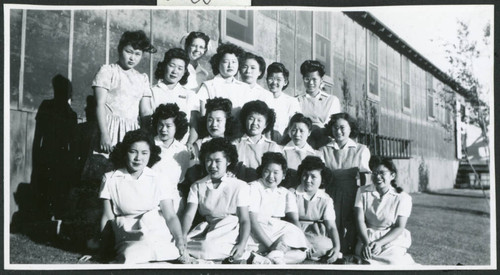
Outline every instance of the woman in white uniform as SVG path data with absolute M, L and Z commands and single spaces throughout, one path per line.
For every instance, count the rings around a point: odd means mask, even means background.
M 209 75 L 208 71 L 204 69 L 200 63 L 200 59 L 207 53 L 210 40 L 209 36 L 202 32 L 194 31 L 189 33 L 184 39 L 184 48 L 189 57 L 189 61 L 187 67 L 189 74 L 187 81 L 187 83 L 183 84 L 185 88 L 193 91 L 197 92 L 202 83 L 208 79 Z

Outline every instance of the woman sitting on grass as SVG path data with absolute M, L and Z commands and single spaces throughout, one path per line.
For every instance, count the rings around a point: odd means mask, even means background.
M 338 259 L 342 257 L 342 253 L 340 253 L 340 243 L 335 220 L 335 213 L 333 205 L 333 201 L 330 197 L 324 190 L 319 188 L 328 177 L 325 165 L 319 157 L 313 156 L 306 156 L 298 168 L 298 173 L 301 184 L 295 189 L 290 189 L 296 200 L 298 209 L 299 219 L 301 227 L 304 232 L 309 244 L 308 254 L 308 259 L 315 260 L 321 260 L 329 263 L 333 263 Z
M 407 251 L 411 244 L 411 236 L 409 231 L 405 227 L 412 208 L 412 198 L 399 187 L 396 184 L 397 170 L 392 160 L 385 158 L 373 157 L 370 161 L 370 167 L 372 170 L 372 178 L 373 184 L 366 185 L 359 188 L 356 195 L 355 210 L 358 230 L 359 234 L 356 249 L 356 254 L 371 264 L 385 264 L 404 265 L 415 264 L 411 256 Z
M 152 261 L 174 260 L 185 253 L 186 247 L 179 220 L 175 212 L 171 193 L 167 186 L 150 167 L 159 160 L 160 148 L 154 144 L 153 138 L 146 132 L 139 130 L 127 132 L 122 142 L 118 144 L 110 156 L 111 160 L 117 169 L 105 174 L 102 181 L 100 196 L 104 203 L 104 210 L 101 222 L 101 231 L 110 221 L 115 237 L 115 245 L 116 257 L 114 262 L 121 263 L 146 263 Z

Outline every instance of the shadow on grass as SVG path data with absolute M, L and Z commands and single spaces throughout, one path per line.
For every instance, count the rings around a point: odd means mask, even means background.
M 413 207 L 418 207 L 431 209 L 436 210 L 434 209 L 439 209 L 444 210 L 470 214 L 480 216 L 489 217 L 490 213 L 484 211 L 478 210 L 469 209 L 452 207 L 443 206 L 429 205 L 415 203 L 414 202 Z
M 444 196 L 457 197 L 472 198 L 476 198 L 480 199 L 480 198 L 484 199 L 486 197 L 482 194 L 476 194 L 478 195 L 469 194 L 460 194 L 448 193 L 429 191 L 424 191 L 426 192 L 421 192 L 429 195 L 440 196 Z M 486 198 L 490 198 L 489 194 Z

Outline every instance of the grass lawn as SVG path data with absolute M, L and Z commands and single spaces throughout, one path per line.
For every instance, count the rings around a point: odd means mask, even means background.
M 413 201 L 413 210 L 407 226 L 412 235 L 413 242 L 409 252 L 417 262 L 426 265 L 455 265 L 459 263 L 465 265 L 490 265 L 490 225 L 489 210 L 486 205 L 485 199 L 478 196 L 461 196 L 466 193 L 453 191 L 458 195 L 428 194 L 411 194 Z M 10 234 L 10 263 L 15 264 L 75 264 L 82 254 L 77 251 L 57 248 L 49 243 L 40 243 L 30 240 L 27 236 L 19 234 Z

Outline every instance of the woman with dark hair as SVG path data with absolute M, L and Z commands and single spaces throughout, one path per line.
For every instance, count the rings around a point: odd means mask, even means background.
M 237 147 L 239 158 L 239 165 L 237 173 L 237 177 L 248 182 L 258 179 L 258 176 L 255 170 L 261 163 L 262 155 L 266 152 L 282 152 L 280 146 L 273 141 L 265 137 L 265 134 L 272 130 L 274 125 L 276 116 L 274 110 L 269 108 L 265 102 L 258 100 L 247 102 L 243 107 L 240 114 L 240 122 L 245 134 L 240 138 L 235 140 L 234 143 Z
M 96 108 L 97 120 L 100 132 L 100 141 L 95 143 L 100 145 L 95 150 L 99 152 L 107 154 L 111 152 L 116 144 L 122 140 L 126 132 L 140 128 L 138 117 L 142 119 L 148 118 L 151 113 L 151 94 L 150 85 L 148 77 L 145 73 L 140 73 L 134 69 L 140 62 L 144 52 L 155 53 L 156 49 L 150 42 L 144 31 L 126 31 L 121 38 L 117 49 L 119 57 L 118 63 L 101 66 L 94 79 L 92 85 L 97 104 Z M 149 126 L 149 120 L 147 124 L 141 126 Z
M 181 198 L 178 188 L 178 184 L 182 183 L 186 172 L 189 167 L 191 156 L 185 145 L 179 142 L 186 133 L 188 129 L 188 124 L 185 113 L 179 110 L 179 107 L 174 103 L 168 103 L 166 104 L 161 104 L 155 111 L 152 117 L 152 128 L 155 135 L 155 144 L 161 148 L 161 160 L 152 167 L 155 172 L 162 178 L 162 182 L 167 185 L 172 194 L 174 201 L 174 206 L 175 210 L 178 214 L 182 213 L 183 204 Z
M 189 63 L 189 57 L 183 49 L 178 48 L 174 48 L 166 51 L 163 61 L 158 63 L 155 73 L 155 77 L 159 82 L 151 89 L 152 93 L 152 104 L 153 110 L 162 104 L 171 103 L 175 103 L 187 116 L 187 120 L 190 121 L 191 114 L 195 111 L 196 102 L 197 99 L 194 91 L 186 89 L 182 85 L 186 84 L 189 74 L 187 67 Z
M 290 189 L 296 200 L 298 209 L 299 221 L 302 229 L 308 241 L 308 258 L 312 260 L 323 260 L 328 263 L 333 263 L 339 258 L 341 258 L 339 237 L 335 221 L 335 213 L 332 199 L 325 193 L 323 189 L 319 189 L 327 180 L 329 175 L 326 166 L 320 158 L 315 156 L 306 156 L 299 166 L 297 175 L 300 180 L 300 185 L 294 189 Z
M 240 66 L 239 70 L 242 81 L 246 83 L 250 86 L 251 92 L 255 99 L 258 99 L 266 101 L 269 96 L 269 92 L 257 83 L 258 80 L 262 79 L 265 73 L 266 68 L 266 64 L 265 59 L 250 52 L 246 52 L 240 59 Z
M 358 232 L 358 242 L 356 248 L 356 254 L 371 264 L 381 264 L 408 265 L 415 264 L 411 256 L 407 251 L 411 244 L 411 236 L 409 231 L 405 227 L 411 212 L 412 204 L 412 198 L 399 187 L 396 185 L 397 170 L 392 160 L 386 158 L 374 157 L 370 161 L 370 167 L 372 170 L 372 180 L 373 184 L 366 185 L 359 188 L 356 195 L 355 209 Z
M 346 113 L 339 113 L 331 116 L 330 120 L 326 126 L 330 136 L 334 138 L 331 142 L 319 149 L 320 155 L 325 161 L 326 167 L 332 171 L 332 179 L 326 185 L 325 191 L 333 198 L 335 208 L 337 225 L 340 237 L 341 251 L 346 254 L 352 254 L 355 244 L 356 233 L 353 210 L 355 197 L 358 186 L 366 184 L 366 174 L 371 172 L 368 166 L 370 155 L 370 151 L 365 145 L 357 143 L 350 138 L 356 138 L 358 134 L 358 129 L 356 120 Z
M 295 114 L 300 112 L 300 108 L 298 99 L 283 92 L 288 87 L 289 81 L 289 70 L 281 63 L 275 62 L 267 67 L 267 86 L 272 95 L 266 99 L 266 101 L 270 107 L 274 109 L 276 113 L 276 122 L 274 126 L 274 132 L 278 132 L 279 136 L 273 136 L 273 140 L 279 143 L 286 135 L 285 131 L 292 116 Z M 291 93 L 293 96 L 293 91 Z
M 262 157 L 262 164 L 258 167 L 257 172 L 260 178 L 257 180 L 249 183 L 250 187 L 250 206 L 249 210 L 252 229 L 252 237 L 258 244 L 258 253 L 265 253 L 269 263 L 281 264 L 290 263 L 301 263 L 306 257 L 306 253 L 307 243 L 298 221 L 297 205 L 293 196 L 287 189 L 279 186 L 285 177 L 287 166 L 286 160 L 282 154 L 277 152 L 265 152 Z
M 300 103 L 301 112 L 312 120 L 314 127 L 310 140 L 311 145 L 316 149 L 328 142 L 327 140 L 322 139 L 326 134 L 323 133 L 323 127 L 331 115 L 341 112 L 340 100 L 335 96 L 322 91 L 323 83 L 323 77 L 325 74 L 325 66 L 318 61 L 312 60 L 307 60 L 302 63 L 300 70 L 303 77 L 304 86 L 306 90 L 304 94 L 298 97 L 299 105 Z
M 175 213 L 171 194 L 166 185 L 162 184 L 162 180 L 150 167 L 160 160 L 160 148 L 154 144 L 153 138 L 146 132 L 139 130 L 127 132 L 122 142 L 117 144 L 115 150 L 111 153 L 110 158 L 117 170 L 106 173 L 103 178 L 99 197 L 103 200 L 103 213 L 101 221 L 101 231 L 109 221 L 114 232 L 116 256 L 115 262 L 122 263 L 145 263 L 151 261 L 158 261 L 173 260 L 186 253 L 186 243 L 183 237 L 179 219 Z
M 247 248 L 247 243 L 250 233 L 250 223 L 248 215 L 249 197 L 249 188 L 248 184 L 233 177 L 228 177 L 227 172 L 233 169 L 238 159 L 236 148 L 226 138 L 215 138 L 201 145 L 200 158 L 202 166 L 208 175 L 194 183 L 190 189 L 187 201 L 187 206 L 182 221 L 183 234 L 187 237 L 189 254 L 198 259 L 213 260 L 221 260 L 231 257 L 235 259 L 246 259 L 250 256 L 250 252 Z M 197 209 L 206 220 L 190 230 Z
M 187 67 L 189 74 L 187 81 L 187 83 L 183 84 L 185 88 L 197 92 L 202 83 L 208 79 L 209 74 L 201 65 L 199 61 L 206 54 L 208 50 L 210 40 L 209 36 L 202 32 L 193 31 L 181 40 L 181 43 L 188 55 L 190 61 Z

